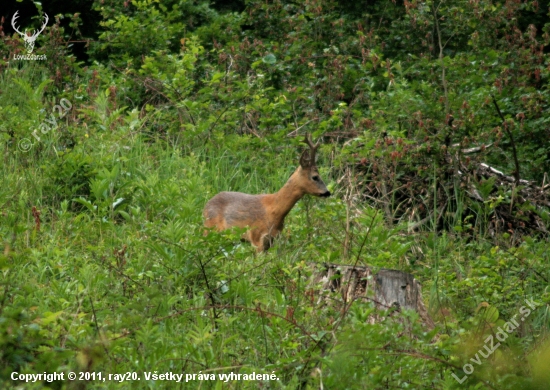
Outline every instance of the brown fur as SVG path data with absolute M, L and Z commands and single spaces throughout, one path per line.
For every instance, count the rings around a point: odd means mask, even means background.
M 306 141 L 310 147 L 310 151 L 305 150 L 300 160 L 300 165 L 287 182 L 277 193 L 273 194 L 252 195 L 238 192 L 221 192 L 209 200 L 205 206 L 203 213 L 206 228 L 211 228 L 215 227 L 218 232 L 232 227 L 250 227 L 243 237 L 257 248 L 258 252 L 265 251 L 272 245 L 274 237 L 278 235 L 283 228 L 285 218 L 297 201 L 307 194 L 325 197 L 331 195 L 320 177 L 314 162 L 317 145 L 313 145 L 306 135 Z

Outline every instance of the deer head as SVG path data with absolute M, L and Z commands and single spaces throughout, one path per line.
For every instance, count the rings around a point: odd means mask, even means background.
M 319 141 L 315 144 L 313 144 L 310 134 L 306 133 L 305 138 L 303 142 L 309 146 L 309 150 L 306 149 L 302 154 L 300 158 L 300 164 L 301 168 L 300 175 L 302 179 L 300 182 L 305 192 L 309 194 L 324 197 L 330 196 L 330 193 L 320 177 L 315 161 L 316 151 L 319 145 Z
M 15 24 L 16 20 L 19 16 L 18 15 L 18 11 L 12 16 L 12 26 L 17 33 L 21 35 L 24 41 L 25 47 L 28 54 L 31 54 L 34 48 L 35 42 L 38 36 L 45 28 L 49 20 L 48 15 L 44 13 L 44 23 L 39 31 L 35 30 L 33 31 L 32 35 L 28 34 L 26 29 L 24 34 L 18 30 Z

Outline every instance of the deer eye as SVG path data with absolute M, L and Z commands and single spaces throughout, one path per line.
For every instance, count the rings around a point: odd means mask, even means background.
M 319 176 L 314 176 L 311 178 L 315 181 L 319 181 Z

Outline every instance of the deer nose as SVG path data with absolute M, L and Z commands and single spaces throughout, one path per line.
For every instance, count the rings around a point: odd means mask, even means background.
M 326 191 L 326 192 L 319 195 L 322 197 L 329 197 L 331 195 L 330 191 Z

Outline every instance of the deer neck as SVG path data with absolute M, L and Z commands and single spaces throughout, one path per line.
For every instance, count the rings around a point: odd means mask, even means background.
M 303 190 L 298 185 L 298 180 L 299 168 L 289 179 L 287 182 L 277 193 L 273 194 L 274 200 L 274 205 L 272 214 L 276 224 L 282 224 L 286 216 L 294 206 L 305 194 Z

